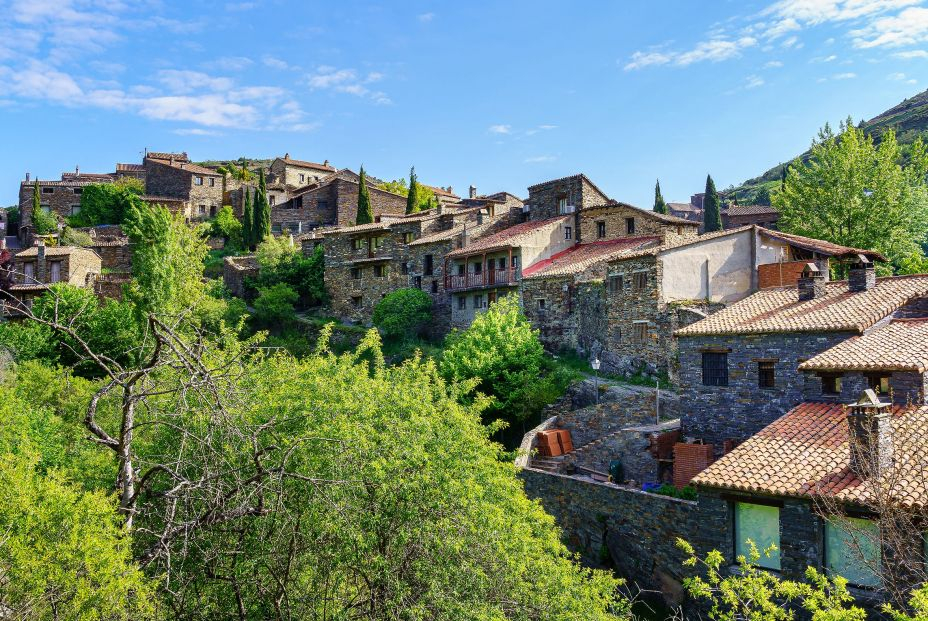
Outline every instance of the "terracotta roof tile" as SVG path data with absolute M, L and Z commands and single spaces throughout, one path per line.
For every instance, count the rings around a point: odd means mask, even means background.
M 215 170 L 192 163 L 188 161 L 180 161 L 176 159 L 173 162 L 168 159 L 154 158 L 150 153 L 147 159 L 155 161 L 159 164 L 163 165 L 194 174 L 208 175 L 213 176 L 223 176 Z
M 288 157 L 279 158 L 288 165 L 299 167 L 316 169 L 331 172 L 336 172 L 335 168 L 326 164 L 321 164 L 313 162 L 293 159 Z
M 29 182 L 23 181 L 21 182 L 21 186 L 27 186 L 32 187 L 38 181 L 39 187 L 83 187 L 95 184 L 99 184 L 100 180 L 80 179 L 82 180 L 70 179 L 63 179 L 65 180 L 30 180 Z
M 878 278 L 874 287 L 866 291 L 850 292 L 847 281 L 826 282 L 824 295 L 810 300 L 799 301 L 797 286 L 764 289 L 676 332 L 678 336 L 767 333 L 790 332 L 824 332 L 845 331 L 861 333 L 912 299 L 928 295 L 928 274 Z
M 189 158 L 186 152 L 175 153 L 165 152 L 146 152 L 145 158 L 148 158 L 162 160 L 169 160 L 173 158 L 176 161 L 189 162 Z
M 368 224 L 340 227 L 325 231 L 322 233 L 323 235 L 346 234 L 374 231 L 389 231 L 389 222 L 374 222 Z
M 847 415 L 843 404 L 809 402 L 801 404 L 750 438 L 695 477 L 693 484 L 748 492 L 794 497 L 827 495 L 845 502 L 864 503 L 871 497 L 872 490 L 869 482 L 862 480 L 851 470 Z M 906 407 L 893 405 L 893 471 L 879 480 L 891 483 L 900 500 L 911 505 L 924 505 L 928 500 L 928 488 L 925 484 L 928 468 L 926 454 L 925 430 L 928 426 L 928 406 Z
M 92 249 L 76 246 L 46 246 L 45 251 L 46 256 L 64 256 L 76 253 L 87 253 L 97 255 Z M 14 256 L 19 257 L 37 257 L 38 249 L 35 245 L 21 251 Z
M 772 215 L 780 213 L 776 209 L 771 206 L 763 205 L 732 205 L 722 211 L 729 216 L 765 215 L 769 214 Z
M 452 239 L 463 232 L 465 228 L 462 224 L 448 229 L 439 231 L 426 235 L 424 235 L 414 241 L 410 242 L 409 246 L 415 246 L 444 241 Z
M 859 254 L 866 256 L 872 260 L 887 261 L 886 257 L 879 253 L 871 250 L 849 247 L 822 240 L 767 229 L 762 227 L 758 227 L 761 235 L 788 243 L 795 246 L 829 256 L 840 257 L 853 257 Z
M 61 176 L 62 181 L 89 181 L 101 183 L 113 182 L 114 178 L 112 174 L 104 173 L 86 173 L 64 172 Z
M 659 241 L 661 237 L 655 236 L 642 236 L 579 244 L 554 255 L 548 259 L 535 264 L 523 271 L 523 278 L 540 278 L 566 276 L 580 273 L 597 263 L 608 261 L 625 253 Z
M 912 371 L 923 373 L 928 369 L 928 318 L 897 319 L 884 326 L 877 327 L 861 336 L 852 337 L 800 364 L 798 369 L 813 371 Z
M 140 164 L 128 163 L 116 163 L 116 172 L 144 172 L 144 165 Z
M 496 233 L 476 240 L 464 248 L 459 249 L 448 253 L 447 257 L 466 256 L 475 252 L 487 251 L 507 247 L 516 247 L 529 236 L 539 231 L 547 229 L 553 229 L 568 221 L 573 219 L 573 215 L 564 215 L 541 220 L 525 222 L 502 230 Z

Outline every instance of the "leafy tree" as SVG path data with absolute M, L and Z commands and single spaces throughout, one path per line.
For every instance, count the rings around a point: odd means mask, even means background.
M 271 236 L 271 211 L 267 195 L 266 180 L 263 167 L 259 172 L 259 182 L 253 209 L 253 231 L 254 237 L 253 242 L 256 244 L 260 243 L 266 238 Z
M 407 195 L 407 202 L 406 213 L 408 214 L 415 213 L 421 210 L 418 193 L 419 193 L 419 186 L 414 167 L 412 167 L 410 171 L 409 188 Z
M 52 364 L 57 364 L 59 355 L 57 347 L 58 339 L 47 326 L 32 321 L 14 322 L 7 321 L 0 324 L 0 350 L 7 352 L 15 362 L 24 362 L 30 360 L 39 360 Z
M 355 223 L 359 225 L 364 224 L 372 223 L 374 220 L 371 204 L 369 191 L 367 185 L 365 172 L 362 164 L 359 175 L 358 206 L 357 214 Z
M 235 216 L 231 206 L 226 205 L 220 209 L 212 223 L 211 228 L 211 234 L 216 237 L 220 237 L 224 239 L 225 243 L 224 248 L 231 250 L 236 250 L 242 248 L 242 224 Z
M 246 186 L 242 186 L 243 198 L 243 209 L 242 232 L 243 242 L 245 249 L 252 249 L 256 246 L 255 237 L 255 216 L 254 207 L 252 203 L 250 187 Z
M 771 196 L 768 187 L 763 186 L 754 194 L 753 199 L 753 204 L 758 205 L 771 205 Z
M 889 258 L 890 266 L 877 268 L 886 272 L 891 268 L 900 273 L 924 272 L 928 266 L 922 247 L 928 234 L 928 151 L 919 139 L 913 143 L 908 165 L 900 165 L 901 150 L 891 129 L 882 135 L 878 146 L 874 145 L 873 139 L 847 120 L 836 135 L 827 124 L 813 143 L 808 164 L 794 162 L 780 192 L 773 197 L 773 203 L 781 214 L 779 225 L 784 231 L 823 239 L 847 246 L 877 250 Z
M 133 178 L 131 182 L 91 184 L 83 188 L 80 201 L 81 207 L 80 212 L 67 218 L 70 224 L 76 227 L 84 227 L 102 224 L 118 224 L 122 223 L 130 207 L 142 203 L 140 196 L 144 190 L 139 187 L 140 181 Z
M 720 199 L 711 176 L 707 176 L 706 186 L 705 190 L 703 215 L 705 233 L 722 230 L 721 209 Z
M 432 299 L 427 293 L 417 288 L 396 289 L 378 302 L 374 309 L 372 317 L 373 324 L 377 327 L 384 336 L 393 338 L 400 337 L 407 338 L 416 335 L 431 318 Z
M 437 205 L 438 203 L 435 193 L 428 187 L 418 183 L 417 194 L 417 200 L 421 210 L 425 210 Z M 404 178 L 385 182 L 381 185 L 381 189 L 397 194 L 408 197 L 409 191 L 408 181 Z
M 69 226 L 65 226 L 61 232 L 59 238 L 61 245 L 88 247 L 93 245 L 93 240 L 87 231 L 78 230 Z
M 254 173 L 247 168 L 248 160 L 243 157 L 236 161 L 231 161 L 223 165 L 217 166 L 217 172 L 224 175 L 228 174 L 234 179 L 245 182 L 250 181 L 254 178 Z
M 468 329 L 461 332 L 453 332 L 447 336 L 440 366 L 442 374 L 448 381 L 474 381 L 479 392 L 492 398 L 486 413 L 497 416 L 504 415 L 509 412 L 524 412 L 519 406 L 533 382 L 537 381 L 542 369 L 544 354 L 537 330 L 533 329 L 519 308 L 517 296 L 509 295 L 492 304 L 487 311 L 478 315 Z
M 654 202 L 653 211 L 659 213 L 664 214 L 668 214 L 668 209 L 666 204 L 662 196 L 660 187 L 658 179 L 655 186 L 655 198 Z
M 257 258 L 260 269 L 258 277 L 253 285 L 258 288 L 267 287 L 280 283 L 287 284 L 299 294 L 302 305 L 311 306 L 321 304 L 326 298 L 324 282 L 324 249 L 319 245 L 309 257 L 305 257 L 299 248 L 293 244 L 292 237 L 270 237 L 257 247 Z
M 386 191 L 405 196 L 407 196 L 409 189 L 408 184 L 405 178 L 401 178 L 388 181 L 382 183 L 381 188 Z
M 259 289 L 259 295 L 254 302 L 256 320 L 264 326 L 274 326 L 285 325 L 293 322 L 295 311 L 294 305 L 299 298 L 299 294 L 286 284 L 279 283 L 266 288 Z
M 41 206 L 41 189 L 37 178 L 33 186 L 32 209 L 32 224 L 34 229 L 34 233 L 38 235 L 44 235 L 57 232 L 57 218 L 50 212 L 46 213 Z

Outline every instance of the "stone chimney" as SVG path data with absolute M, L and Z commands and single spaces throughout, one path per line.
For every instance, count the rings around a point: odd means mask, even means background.
M 80 176 L 80 172 L 79 165 L 76 165 L 75 168 L 75 176 L 78 177 Z
M 170 160 L 170 165 L 172 165 L 173 166 L 175 161 L 174 159 L 174 155 L 172 154 L 171 153 Z
M 37 249 L 37 257 L 35 271 L 35 276 L 36 282 L 42 283 L 46 283 L 46 251 L 44 239 L 37 237 L 35 240 L 35 245 Z
M 891 404 L 881 402 L 873 389 L 866 389 L 857 402 L 849 405 L 847 417 L 849 432 L 850 468 L 859 478 L 864 479 L 876 476 L 893 465 L 893 448 Z
M 325 166 L 329 166 L 329 160 L 325 159 L 323 165 Z
M 864 255 L 858 254 L 849 271 L 848 285 L 851 292 L 856 292 L 865 291 L 871 289 L 875 286 L 875 271 L 873 263 Z
M 477 197 L 477 190 L 476 186 L 472 185 L 470 185 L 469 190 L 469 198 L 472 199 L 476 199 Z
M 284 160 L 288 160 L 290 159 L 290 155 L 288 151 L 283 158 Z
M 31 175 L 28 171 L 25 176 L 25 181 L 28 183 L 30 180 Z
M 806 264 L 797 280 L 799 301 L 805 301 L 823 297 L 825 290 L 825 279 L 824 275 L 819 268 L 812 262 Z

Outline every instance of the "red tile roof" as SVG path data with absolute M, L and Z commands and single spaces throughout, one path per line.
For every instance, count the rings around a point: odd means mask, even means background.
M 768 215 L 778 215 L 779 213 L 776 209 L 771 206 L 759 205 L 732 205 L 722 211 L 730 217 L 733 216 Z
M 887 261 L 886 257 L 879 253 L 871 250 L 849 247 L 822 240 L 767 229 L 762 227 L 758 227 L 761 234 L 772 239 L 782 241 L 794 246 L 825 255 L 841 258 L 854 257 L 859 254 L 866 256 L 872 260 Z
M 554 255 L 548 259 L 541 261 L 522 271 L 523 278 L 540 278 L 566 276 L 579 273 L 597 263 L 606 261 L 621 256 L 624 252 L 659 242 L 660 236 L 642 236 L 579 244 Z
M 176 161 L 190 162 L 186 152 L 175 153 L 165 152 L 146 152 L 145 158 L 164 160 L 169 160 L 173 159 Z
M 825 495 L 850 503 L 864 503 L 871 498 L 871 484 L 859 478 L 850 468 L 849 432 L 845 406 L 841 404 L 808 402 L 799 405 L 721 458 L 693 479 L 695 485 L 774 495 L 795 497 Z M 928 467 L 925 431 L 928 427 L 928 406 L 893 406 L 892 413 L 894 471 L 880 481 L 891 482 L 894 494 L 907 505 L 924 505 L 928 500 L 928 488 L 925 484 Z
M 905 318 L 894 320 L 887 325 L 872 329 L 863 335 L 850 338 L 800 364 L 798 369 L 810 371 L 912 371 L 923 373 L 928 369 L 928 318 Z
M 86 173 L 64 172 L 61 176 L 62 180 L 73 181 L 87 181 L 100 182 L 104 183 L 113 181 L 113 175 L 105 173 Z
M 116 172 L 144 172 L 145 169 L 143 164 L 125 163 L 116 163 Z
M 516 247 L 529 236 L 544 229 L 553 229 L 565 222 L 573 219 L 573 215 L 564 215 L 541 220 L 525 222 L 476 240 L 464 248 L 459 249 L 448 253 L 447 257 L 467 256 L 474 253 L 509 247 Z

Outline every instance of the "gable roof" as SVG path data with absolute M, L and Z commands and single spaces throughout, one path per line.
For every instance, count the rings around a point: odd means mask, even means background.
M 532 190 L 546 185 L 575 180 L 585 181 L 606 200 L 610 200 L 607 194 L 600 189 L 596 184 L 583 173 L 575 174 L 559 178 L 538 183 L 528 187 L 530 194 Z
M 116 163 L 116 172 L 144 172 L 145 169 L 143 164 L 125 163 Z
M 565 222 L 573 219 L 573 214 L 526 222 L 510 227 L 491 235 L 480 238 L 463 248 L 452 251 L 445 256 L 450 257 L 467 256 L 475 253 L 510 247 L 517 247 L 529 237 L 537 232 L 547 230 L 553 230 Z
M 657 220 L 664 223 L 691 226 L 699 226 L 699 223 L 690 220 L 667 214 L 663 214 L 634 206 L 630 204 L 614 200 L 608 202 L 600 205 L 594 205 L 584 208 L 584 212 L 588 212 L 600 209 L 608 209 L 612 207 L 620 207 L 630 209 L 638 213 L 646 218 Z
M 692 480 L 695 485 L 782 496 L 801 497 L 824 495 L 849 503 L 863 503 L 871 497 L 871 484 L 859 478 L 850 468 L 849 429 L 844 404 L 806 402 L 794 408 L 711 465 Z M 927 474 L 924 429 L 928 428 L 928 406 L 912 407 L 892 406 L 892 419 L 894 463 L 895 471 L 885 479 L 893 483 L 895 492 L 903 503 L 920 506 L 928 502 L 928 487 L 924 483 Z
M 895 319 L 884 326 L 880 326 L 862 335 L 850 338 L 800 364 L 798 369 L 808 371 L 914 371 L 923 374 L 928 368 L 928 318 Z
M 767 205 L 731 205 L 722 212 L 730 216 L 767 215 L 779 215 L 779 212 L 774 207 Z
M 567 276 L 580 273 L 597 263 L 607 261 L 630 250 L 638 249 L 643 246 L 659 242 L 660 236 L 642 236 L 578 244 L 568 249 L 558 253 L 523 270 L 523 279 Z
M 87 253 L 99 257 L 96 252 L 89 248 L 77 246 L 46 246 L 45 253 L 46 257 L 59 256 L 67 256 L 73 254 Z M 38 246 L 32 246 L 17 253 L 14 257 L 23 257 L 28 258 L 33 257 L 37 257 L 38 251 Z
M 824 294 L 813 299 L 799 302 L 797 286 L 792 286 L 763 289 L 703 319 L 675 332 L 676 336 L 744 334 L 795 332 L 854 332 L 859 334 L 913 299 L 928 295 L 928 274 L 877 278 L 872 289 L 856 292 L 849 291 L 847 280 L 824 283 Z
M 165 152 L 146 152 L 145 157 L 147 158 L 163 160 L 169 160 L 173 159 L 176 161 L 190 162 L 186 152 L 175 153 Z
M 64 181 L 90 181 L 107 183 L 113 181 L 113 175 L 108 173 L 87 173 L 63 172 L 60 178 Z
M 155 163 L 188 173 L 193 174 L 221 177 L 220 173 L 213 169 L 201 166 L 197 164 L 191 163 L 187 160 L 172 160 L 168 159 L 154 158 L 150 156 L 145 160 L 150 160 Z
M 778 240 L 794 246 L 828 256 L 840 258 L 853 258 L 860 253 L 872 260 L 887 261 L 886 257 L 878 252 L 871 250 L 849 247 L 818 239 L 776 231 L 762 227 L 757 227 L 760 234 L 772 239 Z
M 275 158 L 282 161 L 287 165 L 304 168 L 308 168 L 330 172 L 336 172 L 337 169 L 327 164 L 321 164 L 313 162 L 289 158 L 289 153 L 283 157 Z

